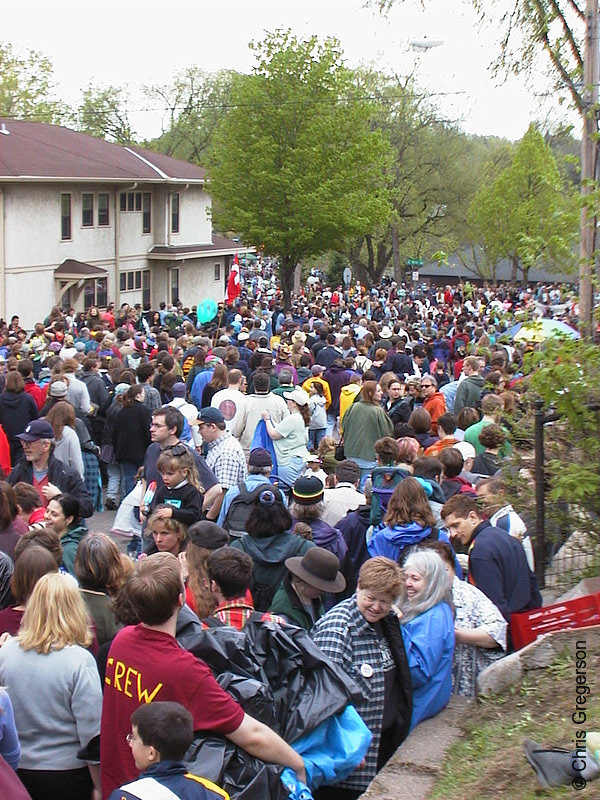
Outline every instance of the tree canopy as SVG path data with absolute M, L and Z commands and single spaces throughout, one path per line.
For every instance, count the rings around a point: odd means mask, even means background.
M 204 165 L 214 132 L 229 109 L 233 76 L 233 72 L 224 70 L 213 74 L 207 73 L 195 66 L 191 66 L 175 74 L 168 84 L 145 87 L 145 94 L 152 101 L 164 106 L 165 110 L 163 117 L 163 134 L 151 144 L 151 148 L 170 156 Z
M 115 86 L 97 87 L 90 84 L 82 94 L 81 102 L 75 113 L 76 126 L 81 132 L 123 145 L 131 144 L 135 141 L 136 135 L 132 128 L 127 108 L 128 102 L 127 92 L 124 88 Z
M 28 51 L 23 54 L 16 53 L 10 44 L 0 44 L 0 116 L 10 118 L 27 119 L 49 123 L 60 123 L 68 110 L 56 99 L 52 65 L 48 58 L 36 51 Z
M 573 248 L 578 229 L 578 214 L 572 193 L 566 191 L 562 177 L 551 151 L 536 127 L 532 125 L 515 149 L 511 163 L 499 172 L 493 180 L 484 182 L 474 199 L 469 210 L 469 218 L 474 240 L 481 244 L 491 265 L 505 258 L 512 260 L 514 281 L 518 279 L 518 270 L 525 281 L 530 269 L 543 261 L 545 267 L 554 265 L 558 271 L 564 272 L 573 267 Z
M 382 177 L 389 151 L 381 132 L 373 129 L 374 106 L 358 86 L 353 73 L 344 67 L 338 42 L 332 39 L 320 43 L 315 36 L 302 41 L 287 31 L 276 31 L 252 46 L 259 58 L 251 76 L 234 75 L 230 108 L 214 136 L 208 164 L 214 218 L 220 229 L 239 231 L 245 241 L 279 257 L 284 300 L 289 303 L 295 267 L 303 258 L 341 247 L 346 238 L 364 234 L 389 217 L 390 206 Z

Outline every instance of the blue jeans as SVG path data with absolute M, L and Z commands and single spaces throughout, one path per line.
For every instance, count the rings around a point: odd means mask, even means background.
M 321 441 L 326 435 L 326 428 L 319 429 L 313 429 L 308 431 L 309 437 L 309 444 L 311 449 L 317 450 Z
M 120 464 L 122 469 L 123 491 L 123 497 L 127 495 L 135 487 L 135 477 L 139 467 L 135 462 L 127 461 L 121 461 Z
M 371 461 L 364 459 L 353 457 L 351 460 L 355 462 L 360 468 L 361 472 L 359 491 L 363 492 L 365 482 L 369 475 L 370 475 L 377 464 L 377 461 Z
M 286 491 L 288 487 L 291 489 L 296 480 L 300 475 L 304 467 L 304 460 L 299 457 L 292 457 L 288 463 L 284 465 L 278 464 L 277 476 L 280 482 L 285 485 L 279 487 L 283 490 L 281 491 Z
M 336 416 L 329 411 L 327 411 L 327 420 L 326 435 L 332 436 L 336 421 Z
M 117 463 L 107 464 L 108 486 L 107 484 L 106 496 L 116 501 L 120 498 L 119 492 L 122 481 L 122 469 L 121 464 Z

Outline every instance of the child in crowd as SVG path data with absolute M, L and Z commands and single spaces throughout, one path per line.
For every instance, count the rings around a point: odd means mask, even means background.
M 179 703 L 158 701 L 141 705 L 131 714 L 132 732 L 126 736 L 136 768 L 141 772 L 139 779 L 124 785 L 110 794 L 109 800 L 140 800 L 151 797 L 178 797 L 187 800 L 229 800 L 229 795 L 210 781 L 190 773 L 183 762 L 186 753 L 193 740 L 193 718 L 191 713 Z
M 311 416 L 308 428 L 309 440 L 309 448 L 316 451 L 321 441 L 326 433 L 326 400 L 323 385 L 317 381 L 313 381 L 310 385 L 309 390 L 309 400 L 308 404 Z
M 328 475 L 322 467 L 322 462 L 318 455 L 310 455 L 307 459 L 307 463 L 302 476 L 313 476 L 319 478 L 325 487 Z
M 336 468 L 340 462 L 336 458 L 336 449 L 337 445 L 335 439 L 331 436 L 325 436 L 321 441 L 317 450 L 317 454 L 322 463 L 323 469 L 328 475 L 335 473 Z
M 19 516 L 30 528 L 33 524 L 44 523 L 45 510 L 42 505 L 38 491 L 31 485 L 21 481 L 16 483 L 13 487 L 18 506 Z
M 178 444 L 165 450 L 158 459 L 157 466 L 164 484 L 156 491 L 151 508 L 152 512 L 160 505 L 165 506 L 156 511 L 154 517 L 159 518 L 172 518 L 185 525 L 190 525 L 202 519 L 203 489 L 200 483 L 193 456 L 189 448 L 182 444 Z

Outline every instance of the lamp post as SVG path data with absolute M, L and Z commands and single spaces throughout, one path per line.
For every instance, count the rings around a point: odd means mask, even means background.
M 595 228 L 593 211 L 587 207 L 586 199 L 594 190 L 593 182 L 597 179 L 598 145 L 597 141 L 598 129 L 598 89 L 600 65 L 598 32 L 599 22 L 598 0 L 586 0 L 585 20 L 586 24 L 583 83 L 584 87 L 583 128 L 581 150 L 581 188 L 582 204 L 580 230 L 579 316 L 581 333 L 589 338 L 593 336 L 593 318 Z

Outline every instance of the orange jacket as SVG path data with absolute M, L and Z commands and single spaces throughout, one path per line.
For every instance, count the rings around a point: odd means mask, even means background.
M 435 392 L 433 395 L 423 402 L 423 408 L 427 410 L 431 416 L 432 421 L 431 430 L 432 435 L 437 435 L 437 421 L 446 411 L 446 405 L 444 397 L 441 392 Z

